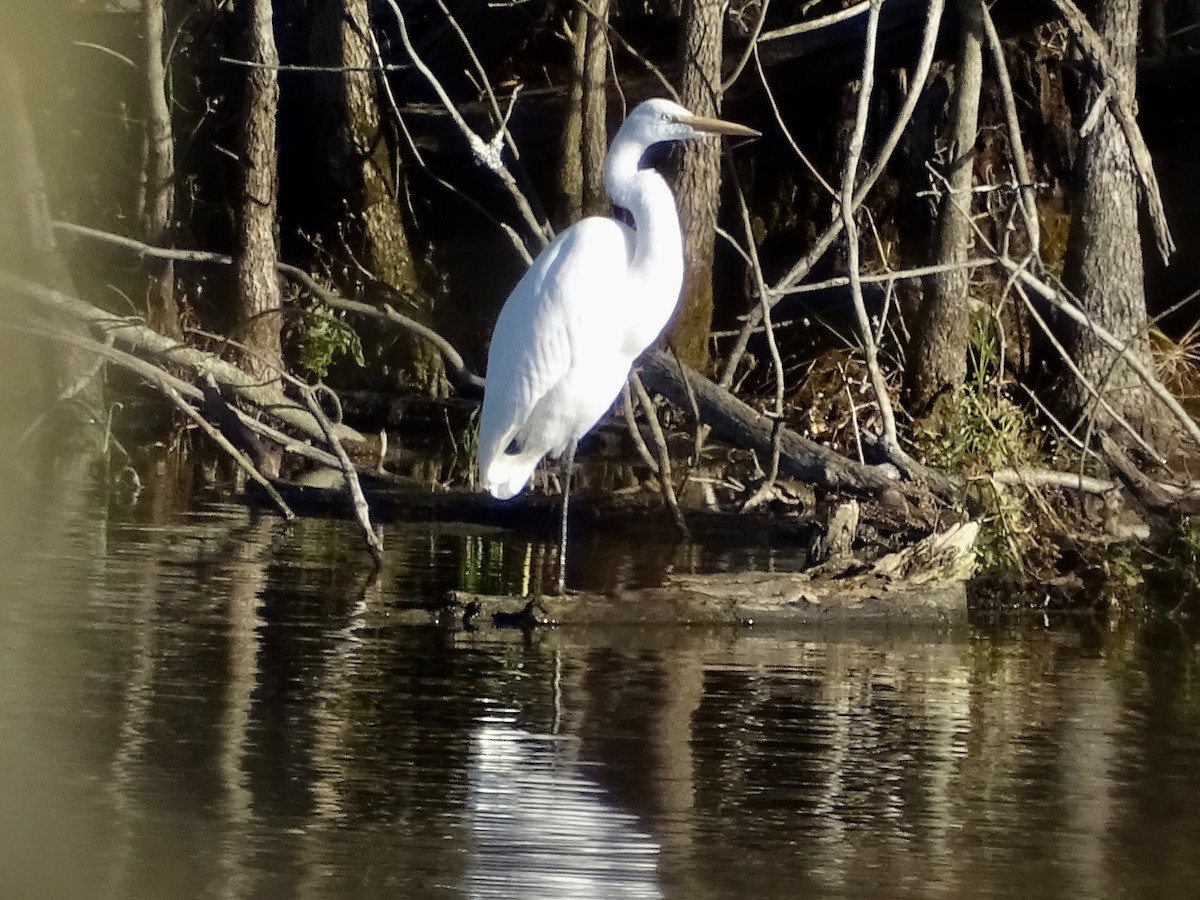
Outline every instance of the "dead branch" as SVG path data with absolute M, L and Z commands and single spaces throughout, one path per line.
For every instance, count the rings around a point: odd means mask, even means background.
M 366 541 L 377 569 L 383 564 L 383 546 L 379 534 L 371 523 L 369 507 L 367 503 L 355 468 L 337 435 L 335 428 L 322 409 L 315 390 L 308 388 L 302 392 L 307 404 L 314 418 L 319 422 L 327 441 L 337 458 L 347 490 L 351 498 L 356 519 L 364 533 Z
M 309 411 L 285 396 L 276 378 L 264 379 L 254 378 L 232 364 L 213 354 L 188 346 L 159 334 L 133 318 L 114 315 L 73 297 L 20 277 L 0 271 L 0 287 L 26 296 L 47 310 L 66 314 L 91 326 L 120 344 L 154 354 L 201 377 L 209 373 L 221 384 L 232 391 L 241 399 L 266 412 L 300 433 L 318 440 L 324 440 L 324 433 Z M 362 434 L 340 423 L 336 428 L 340 439 L 358 442 L 363 440 Z
M 277 260 L 275 265 L 278 272 L 298 282 L 328 306 L 390 323 L 415 334 L 432 344 L 441 353 L 446 364 L 455 372 L 459 382 L 476 387 L 483 387 L 483 379 L 469 369 L 460 353 L 441 335 L 419 322 L 399 312 L 388 303 L 377 306 L 348 299 L 321 285 L 303 269 Z M 82 225 L 57 220 L 52 222 L 54 228 L 72 234 L 123 248 L 143 258 L 149 257 L 185 262 L 233 265 L 234 257 L 209 251 L 187 250 L 158 247 L 135 239 Z
M 1121 357 L 1147 387 L 1170 411 L 1183 428 L 1200 448 L 1200 427 L 1177 400 L 1136 355 L 1130 351 L 1126 342 L 1120 340 L 1084 312 L 1061 291 L 1057 290 L 1011 259 L 1001 257 L 997 260 L 1008 271 L 1016 276 L 1020 282 L 1036 293 L 1050 305 L 1078 324 L 1091 330 L 1096 337 Z
M 248 456 L 205 419 L 185 396 L 196 403 L 203 402 L 204 394 L 199 388 L 172 375 L 154 364 L 114 348 L 112 344 L 96 340 L 81 334 L 59 331 L 32 322 L 23 324 L 0 320 L 0 327 L 63 343 L 95 354 L 97 362 L 109 361 L 137 374 L 166 397 L 226 452 L 245 473 L 261 487 L 287 520 L 294 520 L 295 515 L 279 493 Z
M 636 371 L 630 372 L 629 383 L 635 393 L 644 412 L 657 449 L 658 471 L 658 479 L 662 496 L 670 511 L 680 537 L 684 538 L 688 537 L 688 530 L 675 493 L 668 446 L 652 400 Z
M 945 0 L 930 0 L 925 23 L 920 54 L 911 79 L 910 88 L 890 131 L 882 144 L 874 163 L 854 191 L 852 208 L 857 210 L 884 171 L 912 116 L 924 87 L 933 61 Z M 770 304 L 771 308 L 805 277 L 828 250 L 842 232 L 843 222 L 839 213 L 806 254 L 770 289 Z M 762 310 L 756 305 L 749 313 L 728 357 L 718 383 L 724 389 L 731 385 L 752 333 L 762 320 Z
M 841 183 L 840 212 L 848 250 L 848 267 L 853 304 L 863 346 L 864 356 L 883 424 L 882 445 L 889 460 L 910 474 L 917 465 L 900 447 L 897 435 L 895 416 L 886 382 L 880 366 L 874 335 L 865 306 L 859 270 L 858 230 L 855 215 L 854 186 L 864 143 L 873 85 L 877 33 L 882 0 L 871 0 L 866 36 L 863 67 L 855 123 Z
M 432 71 L 417 53 L 410 40 L 404 15 L 396 0 L 386 0 L 397 22 L 398 31 L 406 52 L 417 68 L 438 96 L 445 110 L 463 135 L 476 159 L 496 175 L 509 193 L 526 224 L 541 246 L 546 246 L 553 237 L 553 231 L 548 221 L 535 213 L 529 200 L 520 188 L 515 177 L 504 161 L 502 152 L 505 139 L 505 130 L 503 123 L 491 141 L 485 141 L 469 126 Z
M 293 521 L 296 517 L 294 513 L 271 483 L 243 451 L 238 448 L 223 434 L 219 431 L 197 410 L 183 398 L 179 391 L 158 379 L 157 387 L 165 395 L 216 444 L 229 455 L 248 477 L 260 485 L 287 521 Z
M 677 364 L 660 350 L 643 355 L 640 363 L 643 379 L 649 389 L 661 395 L 682 408 L 686 408 L 691 394 L 702 419 L 718 435 L 736 446 L 753 450 L 765 459 L 772 451 L 773 421 L 746 404 L 728 391 L 681 363 Z M 784 473 L 822 489 L 866 496 L 878 495 L 890 489 L 896 489 L 916 500 L 929 497 L 929 491 L 945 501 L 956 495 L 958 485 L 954 478 L 936 473 L 927 481 L 928 487 L 903 482 L 893 465 L 861 465 L 784 427 L 779 428 L 780 468 Z
M 1037 211 L 1035 190 L 1028 164 L 1019 122 L 1015 98 L 1002 44 L 996 29 L 987 4 L 982 5 L 982 19 L 985 32 L 995 65 L 1003 103 L 1013 164 L 1017 177 L 1021 211 L 1029 235 L 1032 255 L 1038 256 L 1040 252 L 1040 223 Z
M 795 24 L 761 34 L 758 39 L 759 43 L 764 43 L 818 30 L 859 16 L 868 12 L 871 5 L 870 0 L 863 0 L 848 8 L 812 20 L 800 22 Z

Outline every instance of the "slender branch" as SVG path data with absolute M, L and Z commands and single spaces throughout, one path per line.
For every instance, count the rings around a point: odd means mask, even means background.
M 898 113 L 892 128 L 883 143 L 873 165 L 862 180 L 854 194 L 853 206 L 859 206 L 884 171 L 912 116 L 923 89 L 933 61 L 945 0 L 929 0 L 920 54 L 911 79 L 909 92 Z M 800 281 L 824 255 L 842 232 L 843 223 L 839 215 L 830 225 L 805 256 L 795 264 L 771 289 L 770 302 L 771 308 Z M 762 310 L 756 306 L 750 312 L 727 359 L 718 383 L 726 389 L 730 386 L 753 331 L 761 322 Z
M 398 312 L 389 304 L 377 306 L 347 299 L 320 285 L 303 269 L 277 260 L 275 266 L 278 271 L 301 284 L 330 307 L 388 322 L 416 334 L 434 346 L 461 381 L 476 387 L 483 386 L 483 379 L 469 370 L 460 353 L 441 335 L 413 319 Z M 184 262 L 232 265 L 234 260 L 232 256 L 206 251 L 173 249 L 157 247 L 138 240 L 82 225 L 55 220 L 51 225 L 62 231 L 124 248 L 143 258 L 150 257 Z
M 636 422 L 636 415 L 632 399 L 630 387 L 631 382 L 627 381 L 622 390 L 622 410 L 630 436 L 640 457 L 654 475 L 659 477 L 659 466 L 649 449 Z
M 802 150 L 784 121 L 773 91 L 768 81 L 758 53 L 757 43 L 754 47 L 754 57 L 757 73 L 777 123 L 793 151 L 816 181 L 820 184 L 831 197 L 836 199 L 837 193 L 834 189 Z
M 742 55 L 736 63 L 730 73 L 721 83 L 720 90 L 722 94 L 727 93 L 741 75 L 752 56 L 757 57 L 757 46 L 770 6 L 770 0 L 763 0 L 760 12 Z
M 45 308 L 59 311 L 88 324 L 121 343 L 158 355 L 171 362 L 201 375 L 209 373 L 245 400 L 301 433 L 320 439 L 323 433 L 308 411 L 284 395 L 276 378 L 264 379 L 256 378 L 217 356 L 189 346 L 155 332 L 136 319 L 114 315 L 73 297 L 20 277 L 0 271 L 0 288 L 22 294 Z M 344 425 L 337 425 L 338 434 L 348 440 L 361 441 L 362 435 Z
M 652 435 L 655 441 L 658 459 L 658 478 L 662 495 L 671 513 L 679 535 L 685 539 L 688 535 L 687 526 L 679 506 L 674 487 L 668 446 L 652 401 L 636 371 L 631 371 L 629 378 L 629 382 L 637 396 L 645 414 Z
M 1090 317 L 1060 292 L 1021 267 L 1011 259 L 999 258 L 1000 265 L 1017 274 L 1018 279 L 1053 307 L 1078 324 L 1088 329 L 1103 343 L 1120 355 L 1151 392 L 1166 406 L 1196 443 L 1200 447 L 1200 427 L 1175 398 L 1127 345 Z
M 248 456 L 208 422 L 185 398 L 185 394 L 195 402 L 202 402 L 204 395 L 199 388 L 172 375 L 154 364 L 117 349 L 109 343 L 96 340 L 81 334 L 68 332 L 34 324 L 21 324 L 0 320 L 0 327 L 71 345 L 95 354 L 98 361 L 107 360 L 139 375 L 169 399 L 222 449 L 226 452 L 245 473 L 262 487 L 288 521 L 295 520 L 295 515 L 279 493 Z
M 314 390 L 310 388 L 303 391 L 306 402 L 315 419 L 319 422 L 327 440 L 339 462 L 348 492 L 351 496 L 356 518 L 365 534 L 365 538 L 377 568 L 382 565 L 383 547 L 379 534 L 371 523 L 369 507 L 363 493 L 356 469 L 337 436 L 333 426 L 321 407 Z
M 981 4 L 983 26 L 996 67 L 997 78 L 1001 90 L 1012 158 L 1017 177 L 1021 209 L 1031 243 L 1031 253 L 1036 257 L 1040 252 L 1040 224 L 1037 210 L 1035 188 L 1028 165 L 1012 84 L 1001 41 L 997 32 L 987 4 Z
M 855 123 L 841 183 L 840 211 L 846 238 L 851 293 L 868 372 L 871 379 L 883 425 L 882 441 L 884 449 L 890 461 L 911 472 L 917 465 L 900 447 L 897 435 L 895 416 L 886 382 L 880 366 L 873 331 L 866 309 L 859 272 L 859 237 L 855 214 L 854 184 L 864 143 L 874 78 L 874 71 L 879 18 L 883 0 L 871 0 L 866 36 L 862 76 Z
M 871 5 L 871 0 L 862 0 L 858 3 L 838 12 L 771 31 L 761 35 L 758 39 L 760 43 L 764 43 L 819 30 L 832 25 L 855 18 L 867 12 Z
M 225 435 L 220 432 L 189 403 L 184 399 L 178 390 L 166 384 L 159 378 L 156 386 L 190 419 L 223 450 L 227 453 L 242 470 L 253 480 L 260 485 L 288 522 L 296 519 L 295 514 L 277 490 L 245 453 L 234 445 Z
M 246 68 L 265 69 L 282 72 L 321 73 L 379 72 L 405 71 L 412 67 L 406 64 L 379 64 L 372 66 L 338 66 L 283 64 L 271 64 L 225 56 L 219 56 L 219 62 Z
M 553 237 L 553 230 L 548 221 L 536 215 L 528 199 L 520 189 L 515 178 L 503 160 L 501 145 L 504 135 L 503 130 L 497 132 L 498 141 L 485 142 L 467 123 L 433 72 L 417 53 L 410 40 L 405 18 L 396 0 L 386 0 L 397 22 L 400 38 L 411 60 L 438 96 L 444 108 L 465 138 L 474 156 L 498 177 L 512 198 L 525 222 L 542 247 L 546 246 Z

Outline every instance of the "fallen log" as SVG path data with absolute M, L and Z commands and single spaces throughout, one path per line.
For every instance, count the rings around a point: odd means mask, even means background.
M 673 360 L 660 350 L 642 356 L 640 367 L 647 387 L 683 409 L 690 409 L 693 395 L 702 422 L 712 428 L 714 434 L 736 446 L 752 449 L 763 458 L 769 458 L 773 447 L 774 421 L 693 370 Z M 921 505 L 937 496 L 947 500 L 958 490 L 954 480 L 940 474 L 929 474 L 928 487 L 901 480 L 899 472 L 891 465 L 866 465 L 849 459 L 782 426 L 779 433 L 780 471 L 821 489 L 865 496 L 877 496 L 889 490 L 898 490 L 911 502 Z M 691 392 L 683 380 L 685 373 Z
M 437 616 L 441 622 L 469 627 L 604 626 L 724 626 L 729 627 L 849 624 L 921 624 L 947 627 L 966 623 L 966 582 L 974 571 L 978 522 L 966 522 L 932 535 L 907 548 L 865 564 L 846 558 L 794 575 L 756 572 L 669 576 L 663 586 L 641 589 L 622 589 L 610 594 L 574 593 L 563 596 L 510 597 L 464 592 L 451 592 Z
M 21 277 L 0 272 L 0 288 L 25 296 L 52 314 L 65 315 L 91 326 L 109 339 L 142 355 L 154 355 L 161 365 L 175 365 L 190 372 L 199 380 L 209 375 L 240 398 L 311 439 L 324 443 L 325 435 L 319 423 L 305 406 L 286 396 L 278 379 L 265 381 L 252 376 L 214 354 L 188 346 L 154 331 L 137 319 L 113 314 L 76 298 Z M 337 438 L 347 443 L 361 443 L 365 438 L 357 431 L 339 423 L 336 427 Z

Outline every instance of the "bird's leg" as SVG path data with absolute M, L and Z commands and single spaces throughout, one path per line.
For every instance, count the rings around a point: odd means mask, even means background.
M 572 439 L 569 443 L 563 457 L 563 495 L 561 507 L 560 539 L 559 544 L 557 590 L 557 594 L 561 595 L 565 593 L 565 579 L 567 552 L 567 532 L 568 514 L 573 467 L 577 446 L 577 441 Z

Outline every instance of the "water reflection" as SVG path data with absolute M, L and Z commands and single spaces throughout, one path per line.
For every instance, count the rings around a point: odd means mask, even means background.
M 461 583 L 515 589 L 533 576 L 539 550 L 510 535 L 391 526 L 384 577 L 366 582 L 358 536 L 347 523 L 313 520 L 288 528 L 235 507 L 211 506 L 190 514 L 124 519 L 89 512 L 85 498 L 15 497 L 0 531 L 6 586 L 0 606 L 0 877 L 6 897 L 792 897 L 1191 896 L 1200 880 L 1200 658 L 1191 637 L 1169 629 L 1143 635 L 1097 631 L 851 635 L 665 630 L 469 633 L 403 624 L 404 610 Z M 632 557 L 621 570 L 644 578 Z
M 466 892 L 472 898 L 615 898 L 661 898 L 657 874 L 658 843 L 641 829 L 635 817 L 616 806 L 598 783 L 579 772 L 564 739 L 554 734 L 535 734 L 515 726 L 516 711 L 482 719 L 472 736 L 465 817 L 470 829 L 472 851 L 465 881 Z

